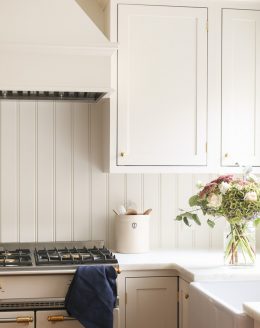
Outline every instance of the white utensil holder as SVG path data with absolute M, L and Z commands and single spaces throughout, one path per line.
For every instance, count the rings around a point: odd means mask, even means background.
M 149 251 L 149 239 L 150 215 L 117 215 L 115 221 L 116 243 L 116 251 L 120 253 L 144 253 Z

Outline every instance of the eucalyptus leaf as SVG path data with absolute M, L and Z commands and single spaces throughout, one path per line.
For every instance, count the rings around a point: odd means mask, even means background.
M 209 219 L 208 218 L 207 223 L 211 228 L 214 228 L 215 224 L 215 222 Z
M 182 221 L 183 217 L 182 219 L 182 215 L 178 215 L 176 218 L 177 221 Z
M 187 217 L 184 216 L 183 219 L 184 223 L 188 226 L 190 227 L 190 225 Z
M 192 218 L 197 225 L 201 225 L 201 222 L 197 214 L 192 214 Z
M 195 196 L 190 197 L 189 202 L 189 204 L 192 208 L 192 206 L 196 206 L 197 204 L 197 203 L 199 196 L 197 195 L 193 195 Z

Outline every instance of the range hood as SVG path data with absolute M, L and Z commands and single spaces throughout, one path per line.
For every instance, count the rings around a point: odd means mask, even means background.
M 81 100 L 95 102 L 111 92 L 110 85 L 111 55 L 116 48 L 116 44 L 111 44 L 75 0 L 0 0 L 0 99 L 41 99 Z

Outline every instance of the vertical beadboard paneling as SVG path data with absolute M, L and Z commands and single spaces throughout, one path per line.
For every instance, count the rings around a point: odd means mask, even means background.
M 90 153 L 91 159 L 91 214 L 91 238 L 96 239 L 107 240 L 108 218 L 108 174 L 102 172 L 103 168 L 103 160 L 102 137 L 102 107 L 99 105 L 93 105 L 90 110 L 91 116 L 89 127 L 91 134 L 91 149 Z
M 89 156 L 89 133 L 88 129 L 89 125 L 89 112 L 88 105 L 83 103 L 73 103 L 73 112 L 74 120 L 73 118 L 74 130 L 73 128 L 74 135 L 73 139 L 74 143 L 74 163 L 73 168 L 74 172 L 73 201 L 73 219 L 74 233 L 73 240 L 89 240 L 91 235 L 89 230 L 90 222 L 89 210 L 90 206 L 90 191 L 89 187 L 90 183 L 90 177 L 89 173 L 90 169 Z
M 175 218 L 177 214 L 177 202 L 176 204 L 177 199 L 176 195 L 177 191 L 176 186 L 177 186 L 176 179 L 176 175 L 162 174 L 161 177 L 161 193 L 160 197 L 161 201 L 161 246 L 165 248 L 174 248 L 178 246 L 178 236 L 176 232 L 177 231 L 179 222 L 175 221 Z
M 152 249 L 157 248 L 161 246 L 161 224 L 160 201 L 160 175 L 156 174 L 145 174 L 144 177 L 144 209 L 152 208 L 150 219 L 150 245 Z
M 114 227 L 115 214 L 112 209 L 117 209 L 120 205 L 124 204 L 125 200 L 124 198 L 125 194 L 125 176 L 122 174 L 112 174 L 110 175 L 109 176 L 109 185 L 108 192 L 109 208 L 108 206 L 109 215 L 108 234 L 109 246 L 111 249 L 115 249 L 115 225 Z
M 20 200 L 20 241 L 24 242 L 36 240 L 36 234 L 35 227 L 37 218 L 36 217 L 36 141 L 36 103 L 32 101 L 20 101 L 20 135 L 19 139 L 20 151 L 19 150 L 20 158 L 20 170 L 19 174 L 20 184 L 19 196 Z
M 37 199 L 38 233 L 37 232 L 38 241 L 54 241 L 54 235 L 54 184 L 54 102 L 38 102 L 38 131 L 37 140 L 38 144 L 37 151 L 37 184 L 38 186 Z
M 189 196 L 190 198 L 193 193 L 193 180 L 192 175 L 186 174 L 182 174 L 178 175 L 178 191 L 177 196 L 178 198 L 177 203 L 178 209 L 188 210 L 189 208 L 188 202 Z M 193 248 L 195 245 L 194 235 L 193 232 L 193 228 L 186 226 L 182 221 L 178 226 L 179 242 L 178 247 L 181 248 Z
M 71 122 L 72 108 L 72 104 L 68 102 L 56 102 L 56 134 L 55 138 L 56 142 L 56 165 L 55 169 L 56 183 L 56 197 L 55 195 L 56 203 L 56 240 L 60 241 L 64 240 L 68 241 L 72 239 L 71 233 L 72 207 L 71 200 L 72 202 L 72 130 Z
M 18 221 L 18 181 L 17 168 L 18 164 L 17 153 L 17 103 L 14 101 L 1 101 L 0 105 L 1 107 L 1 164 L 1 225 L 0 229 L 1 233 L 1 242 L 14 242 L 18 241 L 19 232 L 18 229 L 19 226 Z
M 1 101 L 1 133 L 0 140 L 1 162 L 1 210 L 0 225 L 2 242 L 68 240 L 99 239 L 104 240 L 109 247 L 114 248 L 115 244 L 114 225 L 114 214 L 111 209 L 133 201 L 141 212 L 149 207 L 153 209 L 151 220 L 151 248 L 161 247 L 170 248 L 223 248 L 223 233 L 225 221 L 218 218 L 214 229 L 208 228 L 205 218 L 201 214 L 202 226 L 198 227 L 194 223 L 191 229 L 174 220 L 179 208 L 188 209 L 188 198 L 197 191 L 195 185 L 198 179 L 206 183 L 215 178 L 217 175 L 167 174 L 107 174 L 103 172 L 103 128 L 104 111 L 100 105 L 92 105 L 64 102 L 29 102 Z M 260 229 L 256 234 L 260 240 Z
M 136 207 L 137 212 L 141 212 L 144 210 L 143 205 L 143 190 L 142 192 L 143 184 L 143 175 L 141 174 L 128 174 L 124 177 L 126 177 L 126 188 L 125 193 L 126 191 L 126 197 L 125 202 L 126 202 L 125 206 L 128 207 Z

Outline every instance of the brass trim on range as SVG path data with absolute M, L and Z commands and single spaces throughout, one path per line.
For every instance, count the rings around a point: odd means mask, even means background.
M 118 267 L 116 267 L 115 270 L 117 274 L 120 274 L 122 272 L 120 268 Z
M 24 316 L 26 317 L 17 317 L 16 320 L 17 323 L 26 323 L 33 322 L 33 318 L 29 316 Z
M 33 322 L 33 317 L 29 316 L 24 316 L 24 317 L 8 318 L 0 318 L 0 323 L 28 323 Z
M 59 315 L 51 315 L 53 316 L 49 316 L 48 315 L 47 320 L 52 322 L 65 321 L 72 320 L 76 320 L 75 318 L 67 316 Z

